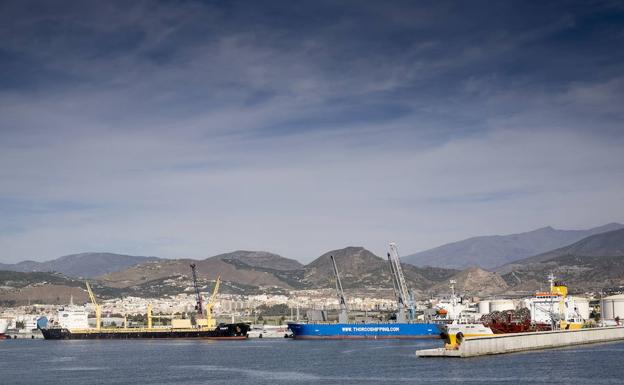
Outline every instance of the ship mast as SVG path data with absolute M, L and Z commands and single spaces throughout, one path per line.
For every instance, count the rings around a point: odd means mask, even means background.
M 339 323 L 348 323 L 348 311 L 345 297 L 338 270 L 335 260 L 334 256 L 332 254 L 330 257 L 332 262 L 335 278 L 336 287 L 337 295 L 339 299 L 340 309 L 339 319 Z
M 202 318 L 204 314 L 203 307 L 202 299 L 201 295 L 197 281 L 196 269 L 196 265 L 194 264 L 190 264 L 191 269 L 192 271 L 193 285 L 195 290 L 196 296 L 196 309 L 200 318 Z
M 406 322 L 406 318 L 405 309 L 408 308 L 409 313 L 408 315 L 411 320 L 414 316 L 414 308 L 413 301 L 408 290 L 405 278 L 403 273 L 396 243 L 392 242 L 389 244 L 390 250 L 388 257 L 393 277 L 393 287 L 394 285 L 399 310 L 397 316 L 397 322 L 400 323 Z

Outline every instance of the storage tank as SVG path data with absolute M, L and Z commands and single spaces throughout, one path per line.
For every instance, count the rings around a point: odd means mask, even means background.
M 490 301 L 488 300 L 483 300 L 478 303 L 478 313 L 483 314 L 489 314 L 490 312 Z
M 612 320 L 618 317 L 624 321 L 624 294 L 620 294 L 603 298 L 601 302 L 601 314 L 603 319 L 608 320 Z
M 589 300 L 588 298 L 580 297 L 568 297 L 571 301 L 571 306 L 572 304 L 582 319 L 587 320 L 590 318 L 590 309 Z
M 506 299 L 498 299 L 496 300 L 491 300 L 489 304 L 490 312 L 498 311 L 500 312 L 508 310 L 513 310 L 515 309 L 515 305 L 513 301 L 514 300 Z

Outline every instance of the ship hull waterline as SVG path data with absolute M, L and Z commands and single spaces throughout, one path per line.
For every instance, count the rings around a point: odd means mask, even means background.
M 103 329 L 99 330 L 78 331 L 59 328 L 41 329 L 44 338 L 48 340 L 80 340 L 103 339 L 199 339 L 222 340 L 243 340 L 247 339 L 247 332 L 250 326 L 242 324 L 231 324 L 219 326 L 213 330 L 182 330 L 170 329 L 156 330 L 152 329 L 134 330 L 130 329 L 110 330 Z

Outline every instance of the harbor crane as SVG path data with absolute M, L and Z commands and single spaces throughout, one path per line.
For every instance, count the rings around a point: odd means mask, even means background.
M 211 296 L 208 301 L 206 305 L 206 315 L 207 325 L 210 329 L 216 327 L 216 321 L 213 317 L 213 308 L 215 304 L 216 298 L 218 294 L 221 282 L 220 276 L 218 276 L 215 282 L 215 285 Z
M 408 289 L 406 281 L 404 276 L 396 243 L 392 242 L 389 245 L 390 250 L 387 254 L 393 279 L 393 286 L 395 290 L 399 310 L 397 316 L 397 322 L 402 323 L 406 322 L 407 318 L 413 319 L 415 315 L 415 308 L 412 296 Z M 406 308 L 408 312 L 407 317 L 405 313 Z
M 96 317 L 96 329 L 99 330 L 101 329 L 101 305 L 98 304 L 95 296 L 88 281 L 85 281 L 85 282 L 89 297 L 93 305 L 94 305 Z
M 339 323 L 348 323 L 348 311 L 345 297 L 339 273 L 334 256 L 332 255 L 330 256 L 333 266 L 337 295 L 339 299 L 340 308 L 339 319 Z
M 196 269 L 196 265 L 194 263 L 189 265 L 192 271 L 192 274 L 193 284 L 196 296 L 196 304 L 195 308 L 200 318 L 203 317 L 204 313 L 202 298 L 197 281 Z

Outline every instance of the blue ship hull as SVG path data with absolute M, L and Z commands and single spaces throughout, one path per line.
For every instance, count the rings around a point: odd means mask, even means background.
M 341 324 L 339 323 L 334 324 L 306 323 L 289 323 L 288 326 L 293 333 L 294 339 L 403 339 L 426 338 L 440 338 L 441 329 L 440 325 L 432 323 L 356 323 Z

